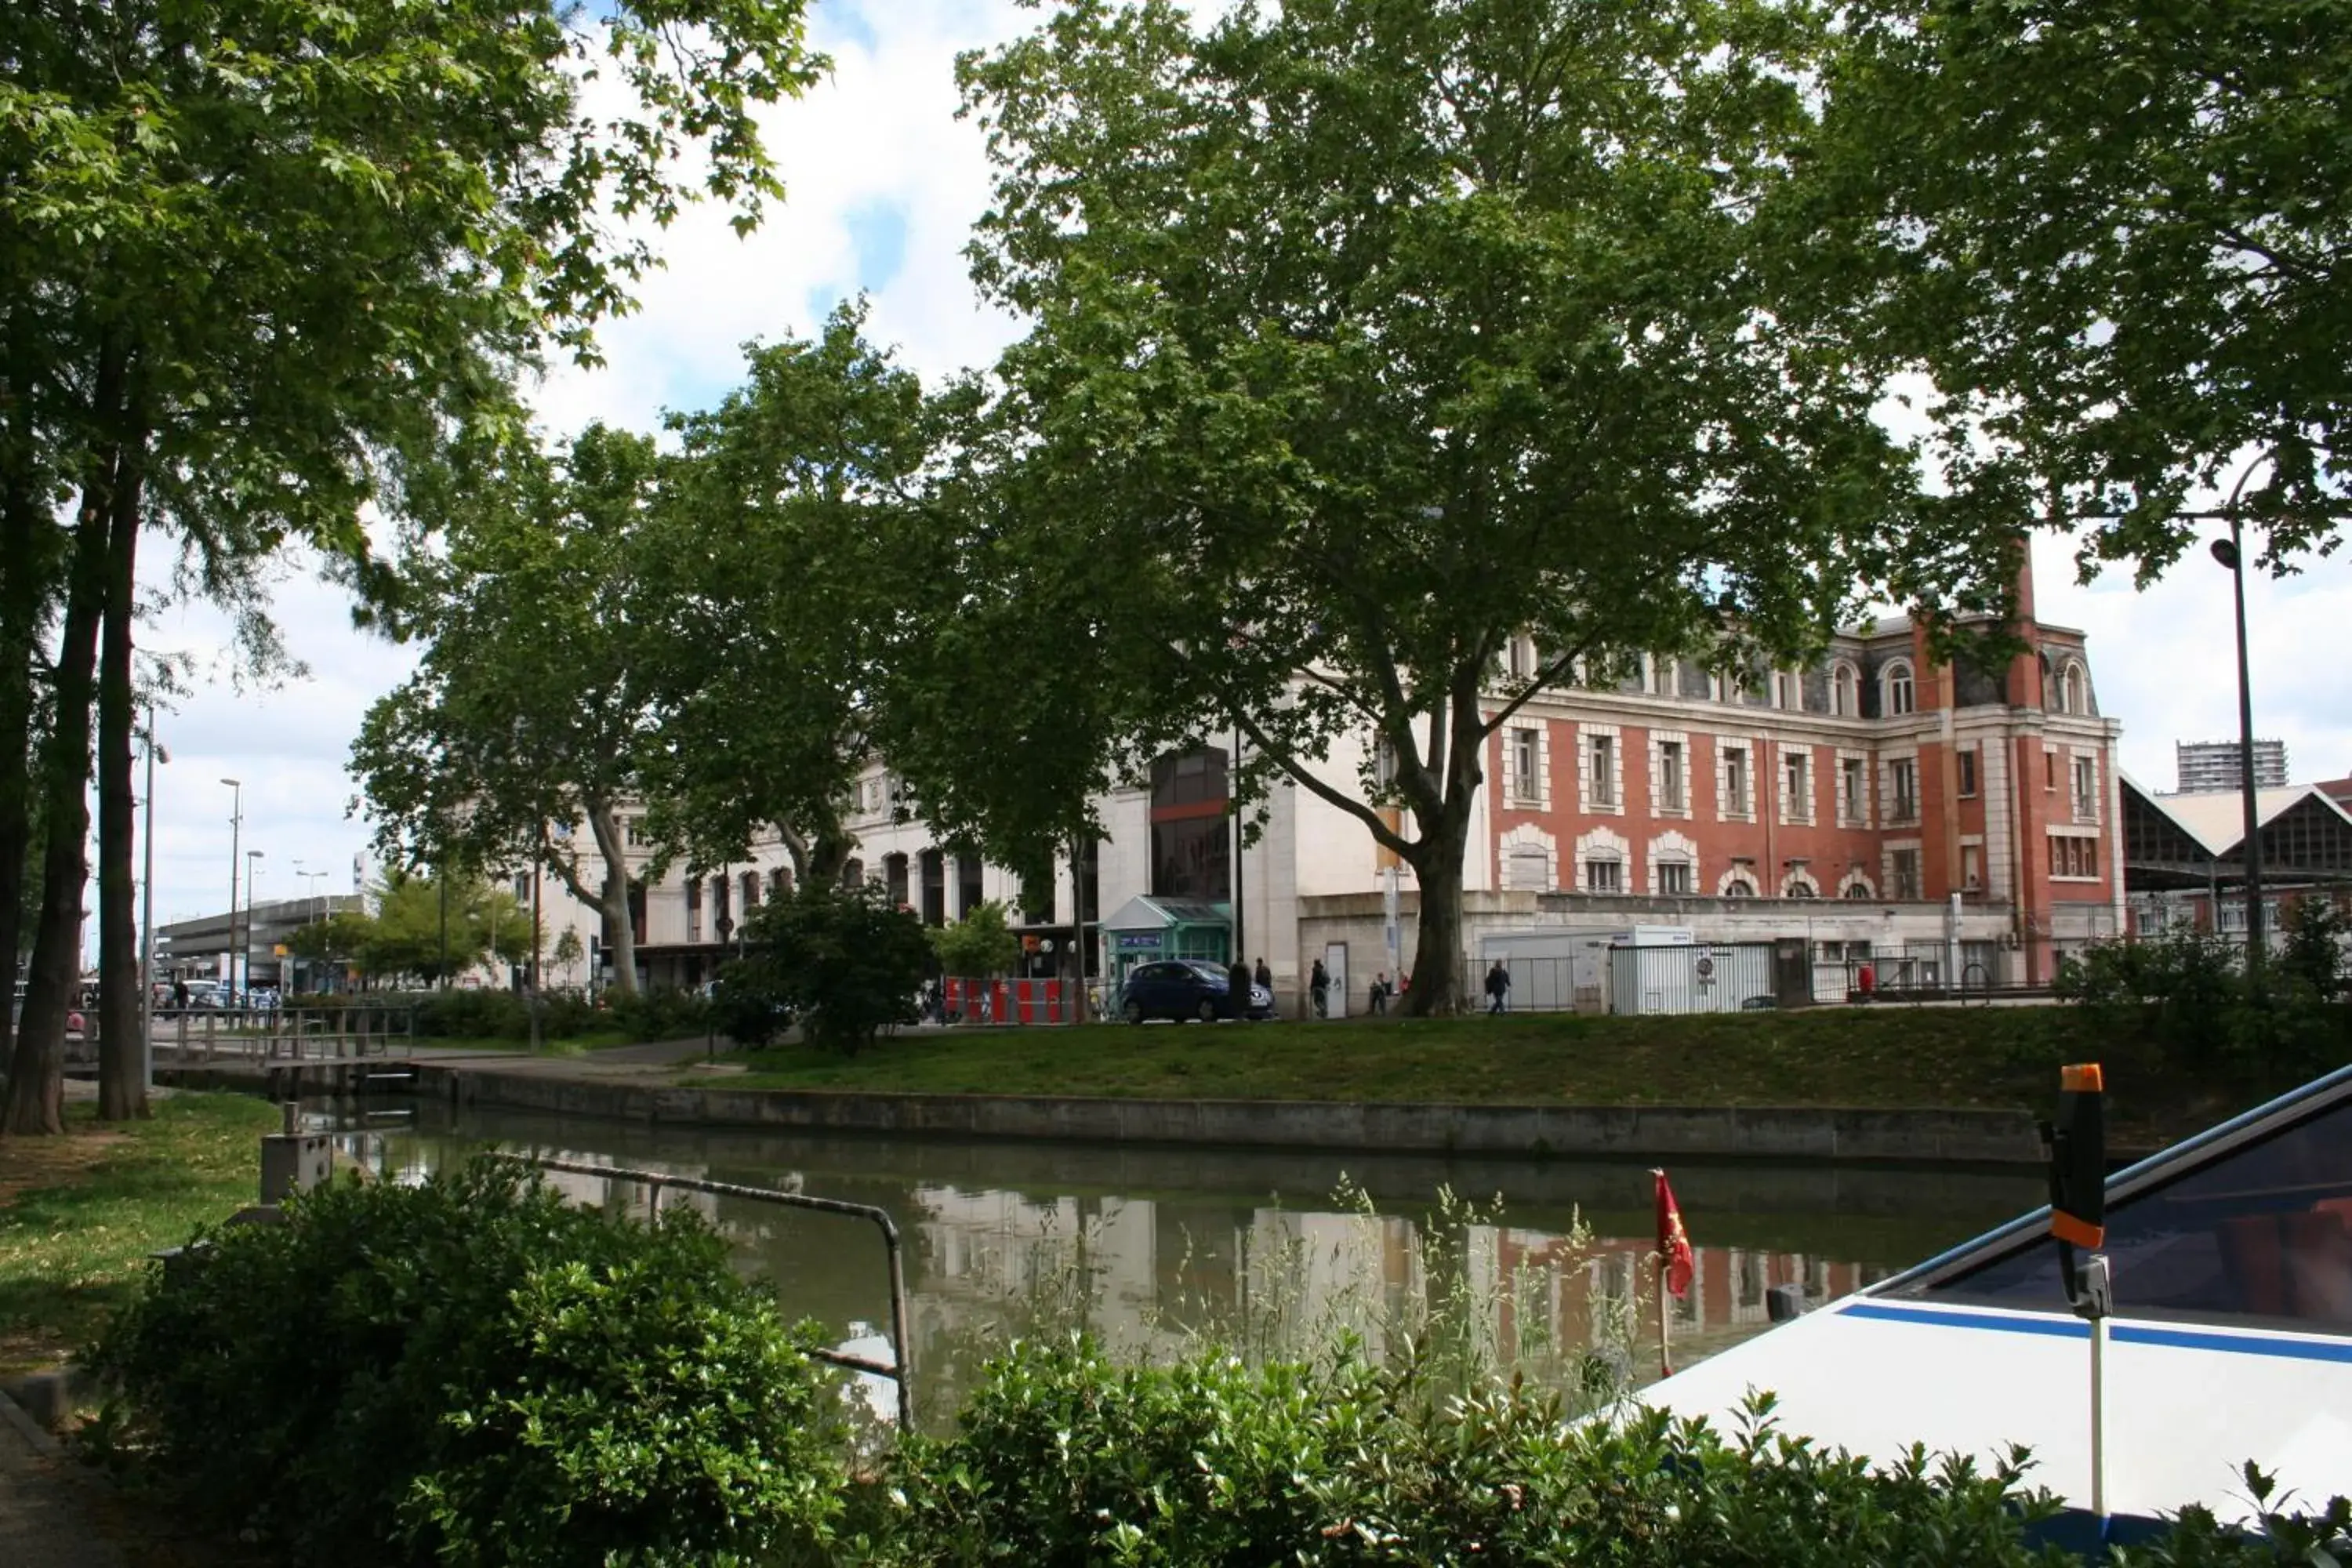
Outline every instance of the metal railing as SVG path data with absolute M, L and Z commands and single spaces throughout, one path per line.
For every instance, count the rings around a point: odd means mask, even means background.
M 153 1038 L 159 1060 L 168 1049 L 176 1062 L 211 1061 L 223 1055 L 257 1057 L 265 1060 L 340 1059 L 344 1058 L 388 1055 L 416 1044 L 414 1008 L 368 1005 L 341 1008 L 158 1009 L 153 1019 Z
M 895 1384 L 900 1431 L 913 1431 L 912 1367 L 908 1329 L 908 1315 L 900 1233 L 889 1214 L 881 1207 L 711 1180 L 537 1155 L 504 1154 L 497 1156 L 546 1170 L 641 1184 L 649 1189 L 649 1211 L 657 1217 L 663 1192 L 670 1189 L 730 1197 L 867 1220 L 877 1226 L 884 1241 L 888 1276 L 895 1365 L 844 1352 L 813 1348 L 811 1357 L 836 1366 L 888 1379 Z

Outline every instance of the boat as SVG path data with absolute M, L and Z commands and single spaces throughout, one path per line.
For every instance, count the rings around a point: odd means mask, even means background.
M 2260 1512 L 2244 1475 L 2249 1461 L 2276 1479 L 2271 1502 L 2316 1509 L 2352 1490 L 2352 1068 L 2344 1068 L 2108 1176 L 2086 1235 L 2060 1200 L 1853 1295 L 1807 1312 L 1643 1390 L 1643 1402 L 1736 1430 L 1753 1394 L 1769 1392 L 1777 1427 L 1885 1463 L 1917 1446 L 1993 1462 L 2021 1444 L 2035 1461 L 2025 1484 L 2050 1489 L 2066 1507 L 2059 1535 L 2129 1542 L 2162 1531 L 2166 1517 L 2192 1503 L 2242 1522 Z M 2087 1316 L 2073 1278 L 2095 1249 L 2105 1261 L 2109 1301 L 2103 1321 Z M 2053 1227 L 2089 1244 L 2071 1255 Z

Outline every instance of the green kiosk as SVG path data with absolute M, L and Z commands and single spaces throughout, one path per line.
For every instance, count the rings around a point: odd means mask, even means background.
M 1112 1009 L 1125 991 L 1129 974 L 1139 965 L 1167 959 L 1202 959 L 1223 965 L 1231 963 L 1231 906 L 1219 902 L 1138 895 L 1099 924 L 1111 962 Z

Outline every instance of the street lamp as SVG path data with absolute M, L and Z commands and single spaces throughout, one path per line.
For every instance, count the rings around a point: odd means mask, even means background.
M 2251 465 L 2233 489 L 2226 512 L 2231 536 L 2215 540 L 2210 549 L 2214 560 L 2231 573 L 2235 616 L 2236 670 L 2240 723 L 2242 815 L 2242 818 L 2248 975 L 2255 976 L 2266 954 L 2265 918 L 2262 900 L 2263 862 L 2258 806 L 2246 622 L 2242 521 L 2238 505 L 2239 493 L 2253 469 Z M 2220 910 L 2215 906 L 2215 923 L 2218 930 Z
M 251 952 L 254 936 L 257 879 L 260 869 L 258 862 L 265 858 L 265 851 L 256 849 L 244 852 L 247 862 L 247 877 L 244 955 L 246 974 L 245 1003 L 248 1007 L 251 1004 Z
M 304 870 L 302 858 L 292 860 L 293 873 L 298 882 L 305 884 L 302 894 L 304 924 L 313 923 L 323 915 L 323 908 L 314 912 L 312 906 L 321 896 L 311 892 L 309 885 L 314 882 L 322 882 L 331 874 L 328 869 Z M 315 985 L 316 974 L 312 973 L 310 976 Z
M 241 784 L 238 779 L 224 777 L 220 782 L 233 789 L 231 883 L 226 949 L 227 989 L 233 1001 L 237 990 L 236 947 L 239 860 L 239 847 L 241 833 Z

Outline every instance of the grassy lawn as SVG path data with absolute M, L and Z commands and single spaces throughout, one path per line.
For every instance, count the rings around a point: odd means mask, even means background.
M 2200 1091 L 2137 1068 L 2147 1053 L 2094 1042 L 2073 1009 L 1882 1007 L 1685 1016 L 1587 1016 L 1528 1014 L 1423 1020 L 951 1030 L 897 1037 L 850 1058 L 792 1045 L 743 1058 L 751 1071 L 728 1086 L 960 1093 L 1463 1102 L 2048 1109 L 2056 1095 L 2056 1066 L 2069 1060 L 2105 1059 L 2119 1131 L 2154 1135 L 2198 1126 L 2250 1100 L 2246 1094 Z
M 276 1129 L 280 1116 L 275 1107 L 246 1096 L 184 1094 L 156 1100 L 152 1120 L 126 1126 L 100 1126 L 89 1101 L 68 1105 L 68 1135 L 62 1139 L 0 1138 L 0 1375 L 53 1363 L 94 1334 L 108 1316 L 131 1297 L 152 1252 L 184 1242 L 198 1226 L 222 1219 L 257 1194 L 260 1134 Z

